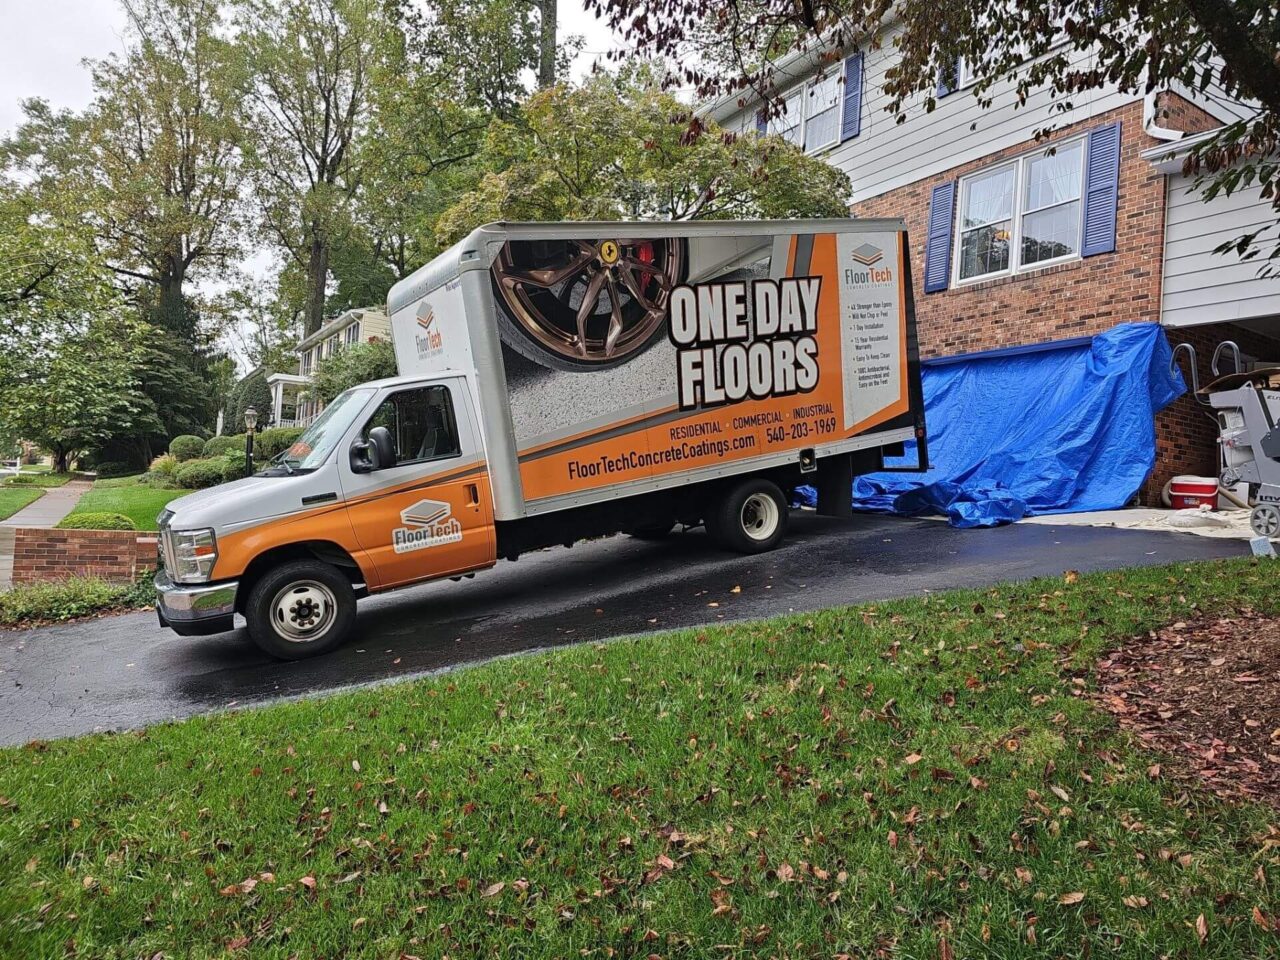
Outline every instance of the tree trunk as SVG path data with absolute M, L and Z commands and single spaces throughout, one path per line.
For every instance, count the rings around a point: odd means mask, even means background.
M 557 0 L 538 0 L 541 12 L 538 83 L 539 88 L 544 89 L 554 85 L 556 78 L 555 74 L 557 41 Z
M 194 340 L 194 327 L 187 312 L 183 289 L 185 278 L 185 269 L 179 256 L 174 256 L 159 277 L 158 292 L 153 321 L 158 326 L 179 336 L 185 340 L 190 341 Z
M 324 319 L 330 252 L 327 242 L 313 231 L 309 254 L 307 280 L 307 294 L 304 319 L 304 335 L 308 336 L 314 333 L 323 325 Z
M 65 473 L 69 471 L 69 451 L 56 449 L 52 451 L 53 467 L 53 472 L 58 473 Z

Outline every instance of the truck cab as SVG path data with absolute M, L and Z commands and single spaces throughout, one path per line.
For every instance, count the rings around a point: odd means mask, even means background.
M 244 615 L 252 639 L 268 653 L 286 660 L 330 650 L 349 630 L 359 595 L 482 569 L 496 562 L 492 491 L 472 385 L 466 373 L 445 373 L 423 378 L 405 377 L 373 382 L 347 391 L 332 401 L 295 444 L 254 476 L 177 499 L 159 517 L 161 568 L 156 581 L 158 618 L 182 636 L 230 631 L 235 612 Z

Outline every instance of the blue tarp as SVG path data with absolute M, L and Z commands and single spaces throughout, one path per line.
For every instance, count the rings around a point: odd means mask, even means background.
M 924 365 L 923 380 L 931 469 L 925 473 L 877 473 L 856 478 L 853 490 L 854 509 L 903 514 L 944 513 L 955 527 L 994 526 L 1030 515 L 1121 508 L 1133 497 L 1155 464 L 1154 415 L 1186 390 L 1180 374 L 1170 371 L 1171 348 L 1158 324 L 1125 324 L 1085 341 L 1071 341 L 1032 352 L 975 355 Z M 906 457 L 889 465 L 917 462 L 912 443 Z

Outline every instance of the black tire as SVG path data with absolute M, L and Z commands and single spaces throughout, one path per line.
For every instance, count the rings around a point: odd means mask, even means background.
M 643 541 L 658 541 L 667 539 L 675 528 L 675 524 L 672 520 L 641 525 L 627 531 L 628 536 Z
M 751 478 L 734 485 L 711 507 L 705 520 L 708 532 L 718 544 L 726 549 L 747 554 L 761 553 L 774 549 L 785 536 L 788 520 L 788 505 L 784 494 L 776 484 L 760 478 Z
M 263 652 L 280 660 L 300 660 L 328 652 L 344 642 L 352 628 L 356 613 L 356 599 L 349 579 L 334 566 L 317 560 L 300 560 L 286 563 L 270 570 L 253 585 L 244 609 L 250 637 Z

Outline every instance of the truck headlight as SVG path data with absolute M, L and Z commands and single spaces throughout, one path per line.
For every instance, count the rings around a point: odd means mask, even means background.
M 218 555 L 216 538 L 212 528 L 190 530 L 174 530 L 170 532 L 172 551 L 173 569 L 169 572 L 175 582 L 182 583 L 194 583 L 207 582 L 210 578 Z

